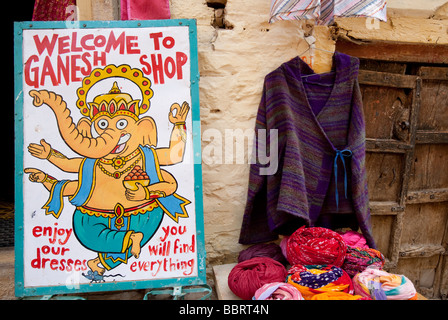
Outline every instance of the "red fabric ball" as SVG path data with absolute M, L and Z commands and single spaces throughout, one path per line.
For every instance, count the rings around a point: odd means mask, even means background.
M 231 271 L 228 277 L 228 285 L 232 292 L 242 299 L 249 300 L 254 296 L 255 292 L 265 284 L 275 282 L 284 282 L 287 275 L 287 270 L 281 263 L 271 258 L 265 257 L 257 257 L 238 263 Z
M 308 227 L 302 226 L 289 237 L 287 244 L 287 258 L 291 265 L 299 264 L 304 265 L 320 265 L 329 264 L 341 267 L 346 256 L 347 247 L 341 235 L 329 229 L 320 227 Z

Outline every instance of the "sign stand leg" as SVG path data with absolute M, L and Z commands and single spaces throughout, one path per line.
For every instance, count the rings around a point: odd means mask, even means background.
M 173 300 L 184 300 L 185 295 L 189 293 L 198 293 L 202 292 L 206 293 L 198 300 L 204 300 L 208 299 L 211 295 L 212 291 L 211 287 L 206 284 L 204 285 L 199 285 L 194 287 L 190 287 L 176 286 L 171 289 L 167 289 L 159 290 L 161 289 L 152 290 L 146 293 L 143 300 L 150 300 L 147 298 L 151 295 L 157 296 L 158 295 L 171 295 L 173 298 Z
M 20 299 L 25 300 L 85 300 L 87 299 L 77 296 L 64 296 L 46 295 L 42 295 L 44 296 L 26 297 Z

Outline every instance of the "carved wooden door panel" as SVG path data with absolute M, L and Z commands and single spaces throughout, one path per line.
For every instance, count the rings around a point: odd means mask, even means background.
M 404 227 L 401 238 L 399 268 L 407 271 L 417 284 L 421 293 L 431 297 L 442 298 L 446 299 L 448 291 L 447 244 L 448 238 L 448 128 L 448 67 L 437 67 L 419 66 L 416 70 L 418 76 L 422 78 L 421 100 L 420 109 L 417 120 L 416 142 L 409 179 L 409 186 L 406 201 L 406 211 L 403 222 Z
M 395 268 L 398 264 L 403 217 L 406 204 L 406 198 L 415 142 L 416 126 L 416 118 L 420 104 L 421 79 L 415 76 L 366 70 L 360 70 L 359 77 L 363 99 L 366 124 L 366 144 L 367 150 L 366 161 L 371 212 L 375 238 L 379 249 L 387 259 L 386 268 Z
M 406 70 L 409 74 L 410 67 L 404 63 L 385 63 L 362 60 L 359 78 L 363 99 L 366 124 L 366 144 L 367 148 L 366 161 L 371 211 L 374 235 L 378 248 L 385 256 L 387 260 L 385 268 L 391 272 L 405 274 L 414 284 L 419 292 L 428 297 L 446 297 L 447 285 L 446 257 L 448 206 L 448 68 L 413 66 L 416 75 L 404 74 Z
M 367 148 L 366 161 L 373 231 L 378 248 L 385 256 L 387 260 L 385 270 L 406 275 L 414 284 L 418 292 L 429 298 L 447 299 L 448 291 L 448 99 L 448 46 L 398 43 L 389 43 L 377 41 L 359 44 L 338 39 L 336 50 L 360 58 L 361 63 L 359 77 L 365 112 Z

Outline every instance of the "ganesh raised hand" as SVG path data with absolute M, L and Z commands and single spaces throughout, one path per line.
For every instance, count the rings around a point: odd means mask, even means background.
M 174 124 L 179 123 L 184 123 L 187 117 L 190 108 L 188 103 L 187 102 L 183 102 L 182 106 L 181 106 L 177 103 L 172 104 L 170 108 L 169 117 L 169 121 Z

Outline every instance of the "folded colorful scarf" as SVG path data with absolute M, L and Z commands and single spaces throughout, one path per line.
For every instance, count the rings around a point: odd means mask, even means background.
M 342 266 L 342 269 L 346 271 L 352 278 L 358 273 L 363 272 L 368 266 L 374 267 L 380 270 L 384 267 L 385 262 L 385 258 L 378 250 L 369 248 L 364 248 L 348 247 L 346 257 Z
M 304 300 L 299 290 L 292 285 L 287 283 L 281 282 L 275 282 L 273 283 L 269 283 L 264 285 L 256 291 L 254 295 L 253 300 Z
M 288 272 L 287 283 L 290 283 L 300 291 L 305 300 L 311 300 L 315 295 L 324 293 L 329 294 L 340 292 L 351 294 L 354 294 L 353 284 L 348 274 L 339 267 L 332 265 L 309 265 L 305 266 L 301 265 L 294 265 Z
M 355 247 L 364 249 L 369 247 L 366 242 L 366 239 L 361 233 L 351 230 L 343 232 L 336 232 L 340 234 L 347 246 Z
M 311 265 L 330 264 L 340 267 L 343 263 L 346 255 L 347 247 L 341 236 L 337 233 L 329 229 L 320 227 L 313 227 L 307 228 L 303 226 L 297 230 L 288 238 L 287 247 L 287 258 L 291 265 Z
M 353 282 L 355 293 L 364 297 L 370 297 L 375 300 L 417 300 L 417 292 L 412 282 L 408 278 L 403 275 L 394 274 L 373 268 L 366 268 L 363 272 L 359 273 L 353 278 Z

